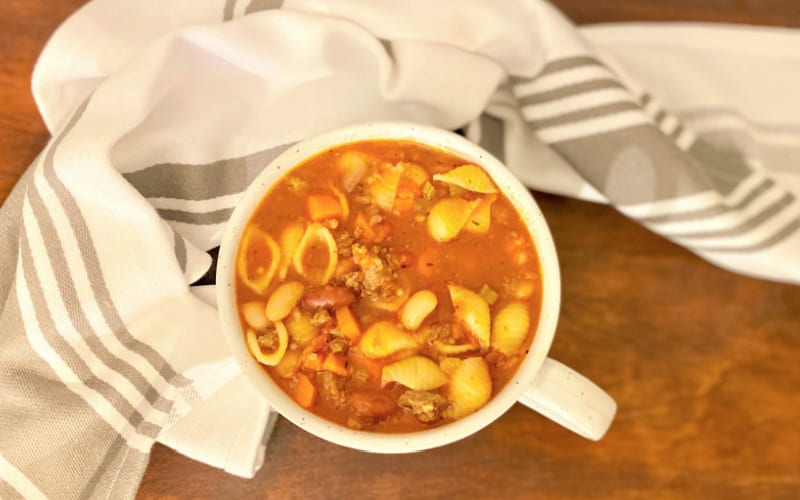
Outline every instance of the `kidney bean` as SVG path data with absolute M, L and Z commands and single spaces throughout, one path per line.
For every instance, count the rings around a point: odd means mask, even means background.
M 397 409 L 397 405 L 391 395 L 376 389 L 359 389 L 352 392 L 348 398 L 348 402 L 351 408 L 360 416 L 375 417 L 383 417 L 392 413 Z
M 318 287 L 308 288 L 303 295 L 302 301 L 305 306 L 311 309 L 323 308 L 330 309 L 346 306 L 354 302 L 356 298 L 355 294 L 350 290 L 344 287 L 327 285 Z

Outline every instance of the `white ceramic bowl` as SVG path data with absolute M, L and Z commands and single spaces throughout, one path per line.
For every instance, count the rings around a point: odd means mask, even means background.
M 542 399 L 529 391 L 546 359 L 556 328 L 560 302 L 560 282 L 559 267 L 552 237 L 544 218 L 528 190 L 492 155 L 463 137 L 440 129 L 408 123 L 383 122 L 352 126 L 324 133 L 292 146 L 270 163 L 247 189 L 233 212 L 221 244 L 217 268 L 217 301 L 225 336 L 236 361 L 249 380 L 278 412 L 296 425 L 321 438 L 348 447 L 377 453 L 401 453 L 418 451 L 448 444 L 470 435 L 496 420 L 528 391 L 528 398 Z M 532 345 L 527 356 L 510 382 L 479 411 L 448 424 L 418 432 L 395 434 L 353 430 L 330 422 L 298 406 L 264 371 L 247 350 L 236 310 L 234 279 L 237 248 L 244 228 L 254 210 L 273 184 L 293 168 L 310 157 L 341 144 L 376 139 L 392 139 L 413 141 L 438 148 L 484 168 L 522 216 L 536 245 L 541 265 L 543 292 L 542 310 Z M 573 429 L 593 439 L 598 439 L 608 426 L 607 422 L 599 436 Z M 563 409 L 563 401 L 556 401 L 555 413 Z M 535 408 L 549 417 L 558 420 L 545 409 Z M 522 400 L 532 408 L 538 403 L 527 401 Z M 559 422 L 569 427 L 569 423 Z

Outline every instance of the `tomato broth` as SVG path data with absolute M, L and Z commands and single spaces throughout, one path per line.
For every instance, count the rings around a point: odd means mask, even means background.
M 269 189 L 247 224 L 237 254 L 236 296 L 245 343 L 270 377 L 302 407 L 330 421 L 352 428 L 380 432 L 411 432 L 445 424 L 479 410 L 511 379 L 529 348 L 539 320 L 542 297 L 540 265 L 535 246 L 521 216 L 482 168 L 441 150 L 408 141 L 374 140 L 341 145 L 324 151 L 294 167 Z

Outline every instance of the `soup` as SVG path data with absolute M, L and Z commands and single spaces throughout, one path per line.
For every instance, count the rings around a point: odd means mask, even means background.
M 338 425 L 377 432 L 411 432 L 445 424 L 478 411 L 512 378 L 532 342 L 541 309 L 541 274 L 535 246 L 519 213 L 480 167 L 432 147 L 394 139 L 348 143 L 325 151 L 296 166 L 273 185 L 257 207 L 244 230 L 237 254 L 236 298 L 241 326 L 249 351 L 272 379 L 300 406 Z

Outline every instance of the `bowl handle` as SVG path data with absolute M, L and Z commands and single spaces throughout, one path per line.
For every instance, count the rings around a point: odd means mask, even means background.
M 590 380 L 563 364 L 551 358 L 546 358 L 534 381 L 518 401 L 566 428 L 590 440 L 598 441 L 604 436 L 614 418 L 617 408 L 615 401 L 604 391 Z

